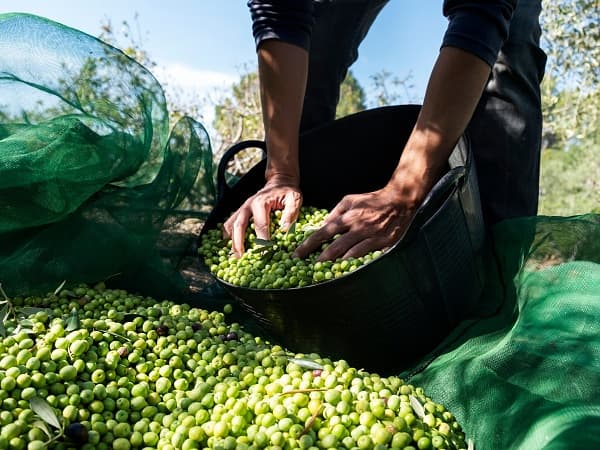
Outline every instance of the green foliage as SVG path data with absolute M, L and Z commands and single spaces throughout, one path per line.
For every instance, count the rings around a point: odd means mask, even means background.
M 364 90 L 359 83 L 351 71 L 348 72 L 343 82 L 340 87 L 340 99 L 337 106 L 336 113 L 336 118 L 338 118 L 358 112 L 366 109 L 366 96 Z
M 567 216 L 592 212 L 600 212 L 600 139 L 589 141 L 584 144 L 572 147 L 567 151 L 548 149 L 543 150 L 542 155 L 540 190 L 540 214 L 547 215 L 556 215 Z
M 134 22 L 138 29 L 137 36 L 128 20 L 122 20 L 120 32 L 116 31 L 110 19 L 105 19 L 101 24 L 101 32 L 98 38 L 109 44 L 119 48 L 125 54 L 150 70 L 158 66 L 151 57 L 149 53 L 143 48 L 143 39 L 139 30 L 139 17 L 137 13 L 134 16 Z
M 544 118 L 544 139 L 548 146 L 564 147 L 577 141 L 584 141 L 600 126 L 600 44 L 600 24 L 598 20 L 600 16 L 600 3 L 596 0 L 544 0 L 541 21 L 543 30 L 542 35 L 542 45 L 548 56 L 545 79 L 542 86 L 542 98 Z
M 213 122 L 213 126 L 217 133 L 215 137 L 216 142 L 214 146 L 215 156 L 219 159 L 226 150 L 233 144 L 243 140 L 253 139 L 264 140 L 264 135 L 258 74 L 256 70 L 246 67 L 245 72 L 240 76 L 240 80 L 231 87 L 231 91 L 218 101 L 215 106 L 215 118 Z M 263 156 L 260 152 L 246 151 L 233 161 L 236 166 L 231 170 L 236 173 L 243 173 L 245 168 L 251 167 Z
M 412 79 L 412 73 L 409 72 L 403 79 L 384 69 L 370 76 L 372 88 L 370 96 L 370 107 L 378 107 L 395 104 L 400 104 L 401 102 L 408 103 L 414 102 L 416 98 L 414 91 L 414 86 L 411 81 Z
M 598 210 L 600 195 L 600 97 L 600 25 L 600 3 L 596 0 L 544 0 L 542 16 L 542 45 L 548 56 L 545 78 L 542 85 L 542 102 L 544 119 L 542 160 L 540 190 L 540 213 L 548 215 L 573 215 Z
M 600 13 L 600 3 L 596 0 L 544 0 L 542 16 L 543 36 L 544 47 L 550 58 L 549 71 L 552 76 L 560 75 L 565 77 L 564 83 L 577 82 L 581 90 L 590 90 L 599 84 L 600 76 L 600 27 L 599 17 Z
M 111 45 L 118 48 L 127 56 L 135 60 L 150 71 L 157 68 L 157 64 L 148 51 L 144 49 L 144 37 L 140 30 L 139 17 L 136 12 L 133 21 L 133 26 L 128 20 L 123 20 L 120 24 L 119 30 L 116 30 L 109 18 L 105 19 L 101 24 L 101 32 L 98 38 Z M 198 118 L 202 116 L 201 109 L 206 101 L 179 88 L 176 82 L 168 77 L 160 80 L 163 88 L 167 104 L 170 126 L 173 126 L 176 122 L 184 117 Z M 110 82 L 106 85 L 110 88 Z
M 264 132 L 260 99 L 260 88 L 257 70 L 246 67 L 238 82 L 232 86 L 231 91 L 221 98 L 215 105 L 215 117 L 213 126 L 217 133 L 215 137 L 215 155 L 217 159 L 232 145 L 237 142 L 250 139 L 264 140 Z M 337 118 L 365 109 L 365 92 L 350 70 L 340 88 L 340 99 L 336 113 Z M 262 151 L 247 150 L 240 153 L 233 162 L 229 170 L 233 175 L 239 175 L 244 173 L 262 158 Z

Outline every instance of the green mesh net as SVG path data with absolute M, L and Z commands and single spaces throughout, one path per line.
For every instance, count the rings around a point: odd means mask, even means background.
M 86 34 L 39 17 L 21 14 L 0 15 L 0 212 L 0 277 L 6 288 L 13 292 L 42 291 L 57 285 L 63 280 L 89 282 L 110 278 L 117 285 L 158 296 L 186 290 L 177 266 L 188 250 L 192 236 L 164 236 L 180 222 L 191 217 L 203 218 L 215 202 L 211 146 L 205 129 L 191 118 L 183 118 L 170 131 L 165 99 L 161 86 L 147 70 L 118 50 Z M 168 251 L 161 251 L 161 244 L 166 238 Z
M 190 287 L 181 270 L 190 258 L 195 233 L 178 232 L 179 226 L 191 218 L 202 220 L 215 204 L 212 156 L 208 135 L 200 124 L 185 117 L 170 130 L 163 89 L 148 71 L 116 49 L 88 35 L 38 17 L 19 14 L 0 14 L 0 280 L 10 293 L 45 292 L 65 281 L 95 282 L 108 279 L 110 284 L 157 297 L 170 296 L 184 298 Z M 600 448 L 600 215 L 587 215 L 570 218 L 539 217 L 509 221 L 496 226 L 493 235 L 499 274 L 490 272 L 482 305 L 487 317 L 464 322 L 431 354 L 402 376 L 425 388 L 430 396 L 454 412 L 478 450 Z M 224 301 L 232 301 L 206 277 L 194 283 L 203 289 L 200 302 L 207 308 L 221 308 Z M 255 332 L 260 332 L 248 317 L 236 317 Z
M 600 448 L 600 277 L 600 215 L 586 215 L 572 218 L 544 217 L 513 220 L 498 225 L 494 231 L 494 239 L 505 290 L 504 303 L 492 317 L 463 323 L 432 356 L 425 358 L 420 366 L 405 374 L 416 383 L 427 387 L 432 397 L 454 412 L 468 435 L 474 439 L 477 449 L 551 449 Z M 491 283 L 484 298 L 495 297 L 500 286 Z

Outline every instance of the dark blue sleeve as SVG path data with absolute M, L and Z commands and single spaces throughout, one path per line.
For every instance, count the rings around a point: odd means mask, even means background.
M 504 42 L 508 37 L 510 21 L 517 4 L 518 0 L 499 0 L 477 1 L 455 0 L 445 0 L 443 6 L 443 14 L 450 20 L 442 42 L 442 47 L 448 46 L 457 47 L 475 55 L 484 60 L 488 65 L 493 66 L 497 58 L 498 53 Z
M 249 0 L 248 5 L 251 15 L 253 33 L 257 47 L 264 41 L 268 39 L 277 39 L 301 47 L 308 51 L 310 44 L 310 37 L 314 21 L 313 0 Z

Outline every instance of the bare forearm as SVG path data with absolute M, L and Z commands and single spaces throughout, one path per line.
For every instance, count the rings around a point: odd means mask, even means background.
M 483 60 L 462 50 L 451 47 L 444 47 L 441 51 L 431 75 L 422 108 L 415 126 L 404 149 L 399 165 L 389 183 L 405 201 L 413 202 L 414 207 L 418 206 L 441 175 L 447 163 L 448 158 L 456 143 L 468 124 L 479 100 L 489 76 L 490 68 Z
M 266 177 L 267 181 L 281 181 L 295 186 L 299 186 L 298 147 L 299 126 L 306 84 L 308 61 L 308 55 L 307 51 L 299 47 L 275 40 L 269 40 L 262 43 L 258 51 L 258 56 L 262 106 L 268 156 L 267 161 Z

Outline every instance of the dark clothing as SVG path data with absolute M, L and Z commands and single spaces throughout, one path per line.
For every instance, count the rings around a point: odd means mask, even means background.
M 367 30 L 381 8 L 388 1 L 350 0 L 249 0 L 248 4 L 253 22 L 253 32 L 257 47 L 263 41 L 269 39 L 278 39 L 310 50 L 311 32 L 319 9 L 344 8 L 342 16 L 347 14 L 354 15 L 356 11 L 362 11 L 366 17 L 359 25 L 358 35 Z M 463 49 L 478 56 L 492 66 L 502 44 L 507 39 L 510 21 L 518 0 L 499 0 L 482 2 L 459 0 L 445 0 L 443 6 L 443 15 L 449 19 L 449 25 L 441 46 L 451 46 Z M 325 21 L 328 25 L 336 29 L 335 22 Z M 323 18 L 318 19 L 323 22 Z
M 346 1 L 342 8 L 327 4 L 316 4 L 317 21 L 313 27 L 309 60 L 308 80 L 304 102 L 304 107 L 300 126 L 301 130 L 308 130 L 335 118 L 336 106 L 339 100 L 339 87 L 346 76 L 348 67 L 358 59 L 358 48 L 378 14 L 387 2 L 387 0 L 371 0 L 367 2 Z M 339 12 L 343 8 L 343 15 Z
M 538 206 L 542 119 L 540 84 L 544 74 L 546 56 L 539 46 L 541 30 L 538 20 L 541 9 L 540 0 L 520 0 L 510 25 L 509 36 L 501 48 L 482 96 L 467 129 L 474 155 L 484 216 L 489 225 L 508 218 L 537 215 Z
M 442 46 L 450 46 L 460 48 L 481 58 L 491 67 L 495 62 L 499 51 L 503 43 L 507 39 L 512 16 L 519 0 L 470 1 L 460 0 L 445 0 L 443 6 L 443 15 L 449 19 L 448 27 L 443 39 Z
M 280 0 L 266 1 L 250 0 L 248 2 L 253 24 L 253 31 L 257 48 L 262 41 L 269 39 L 278 39 L 301 47 L 308 51 L 310 45 L 312 28 L 315 21 L 313 0 Z
M 448 26 L 441 45 L 460 48 L 483 59 L 492 69 L 489 81 L 466 132 L 470 139 L 477 170 L 484 217 L 488 225 L 510 217 L 528 216 L 537 214 L 542 119 L 541 112 L 540 84 L 545 66 L 545 55 L 539 46 L 540 28 L 538 20 L 541 9 L 541 0 L 505 0 L 487 1 L 445 0 L 442 13 L 448 18 Z M 339 99 L 339 87 L 351 64 L 358 58 L 358 47 L 375 19 L 388 0 L 250 0 L 248 3 L 253 21 L 253 31 L 257 46 L 266 39 L 279 39 L 309 50 L 309 75 L 300 130 L 306 130 L 334 119 L 336 106 Z

